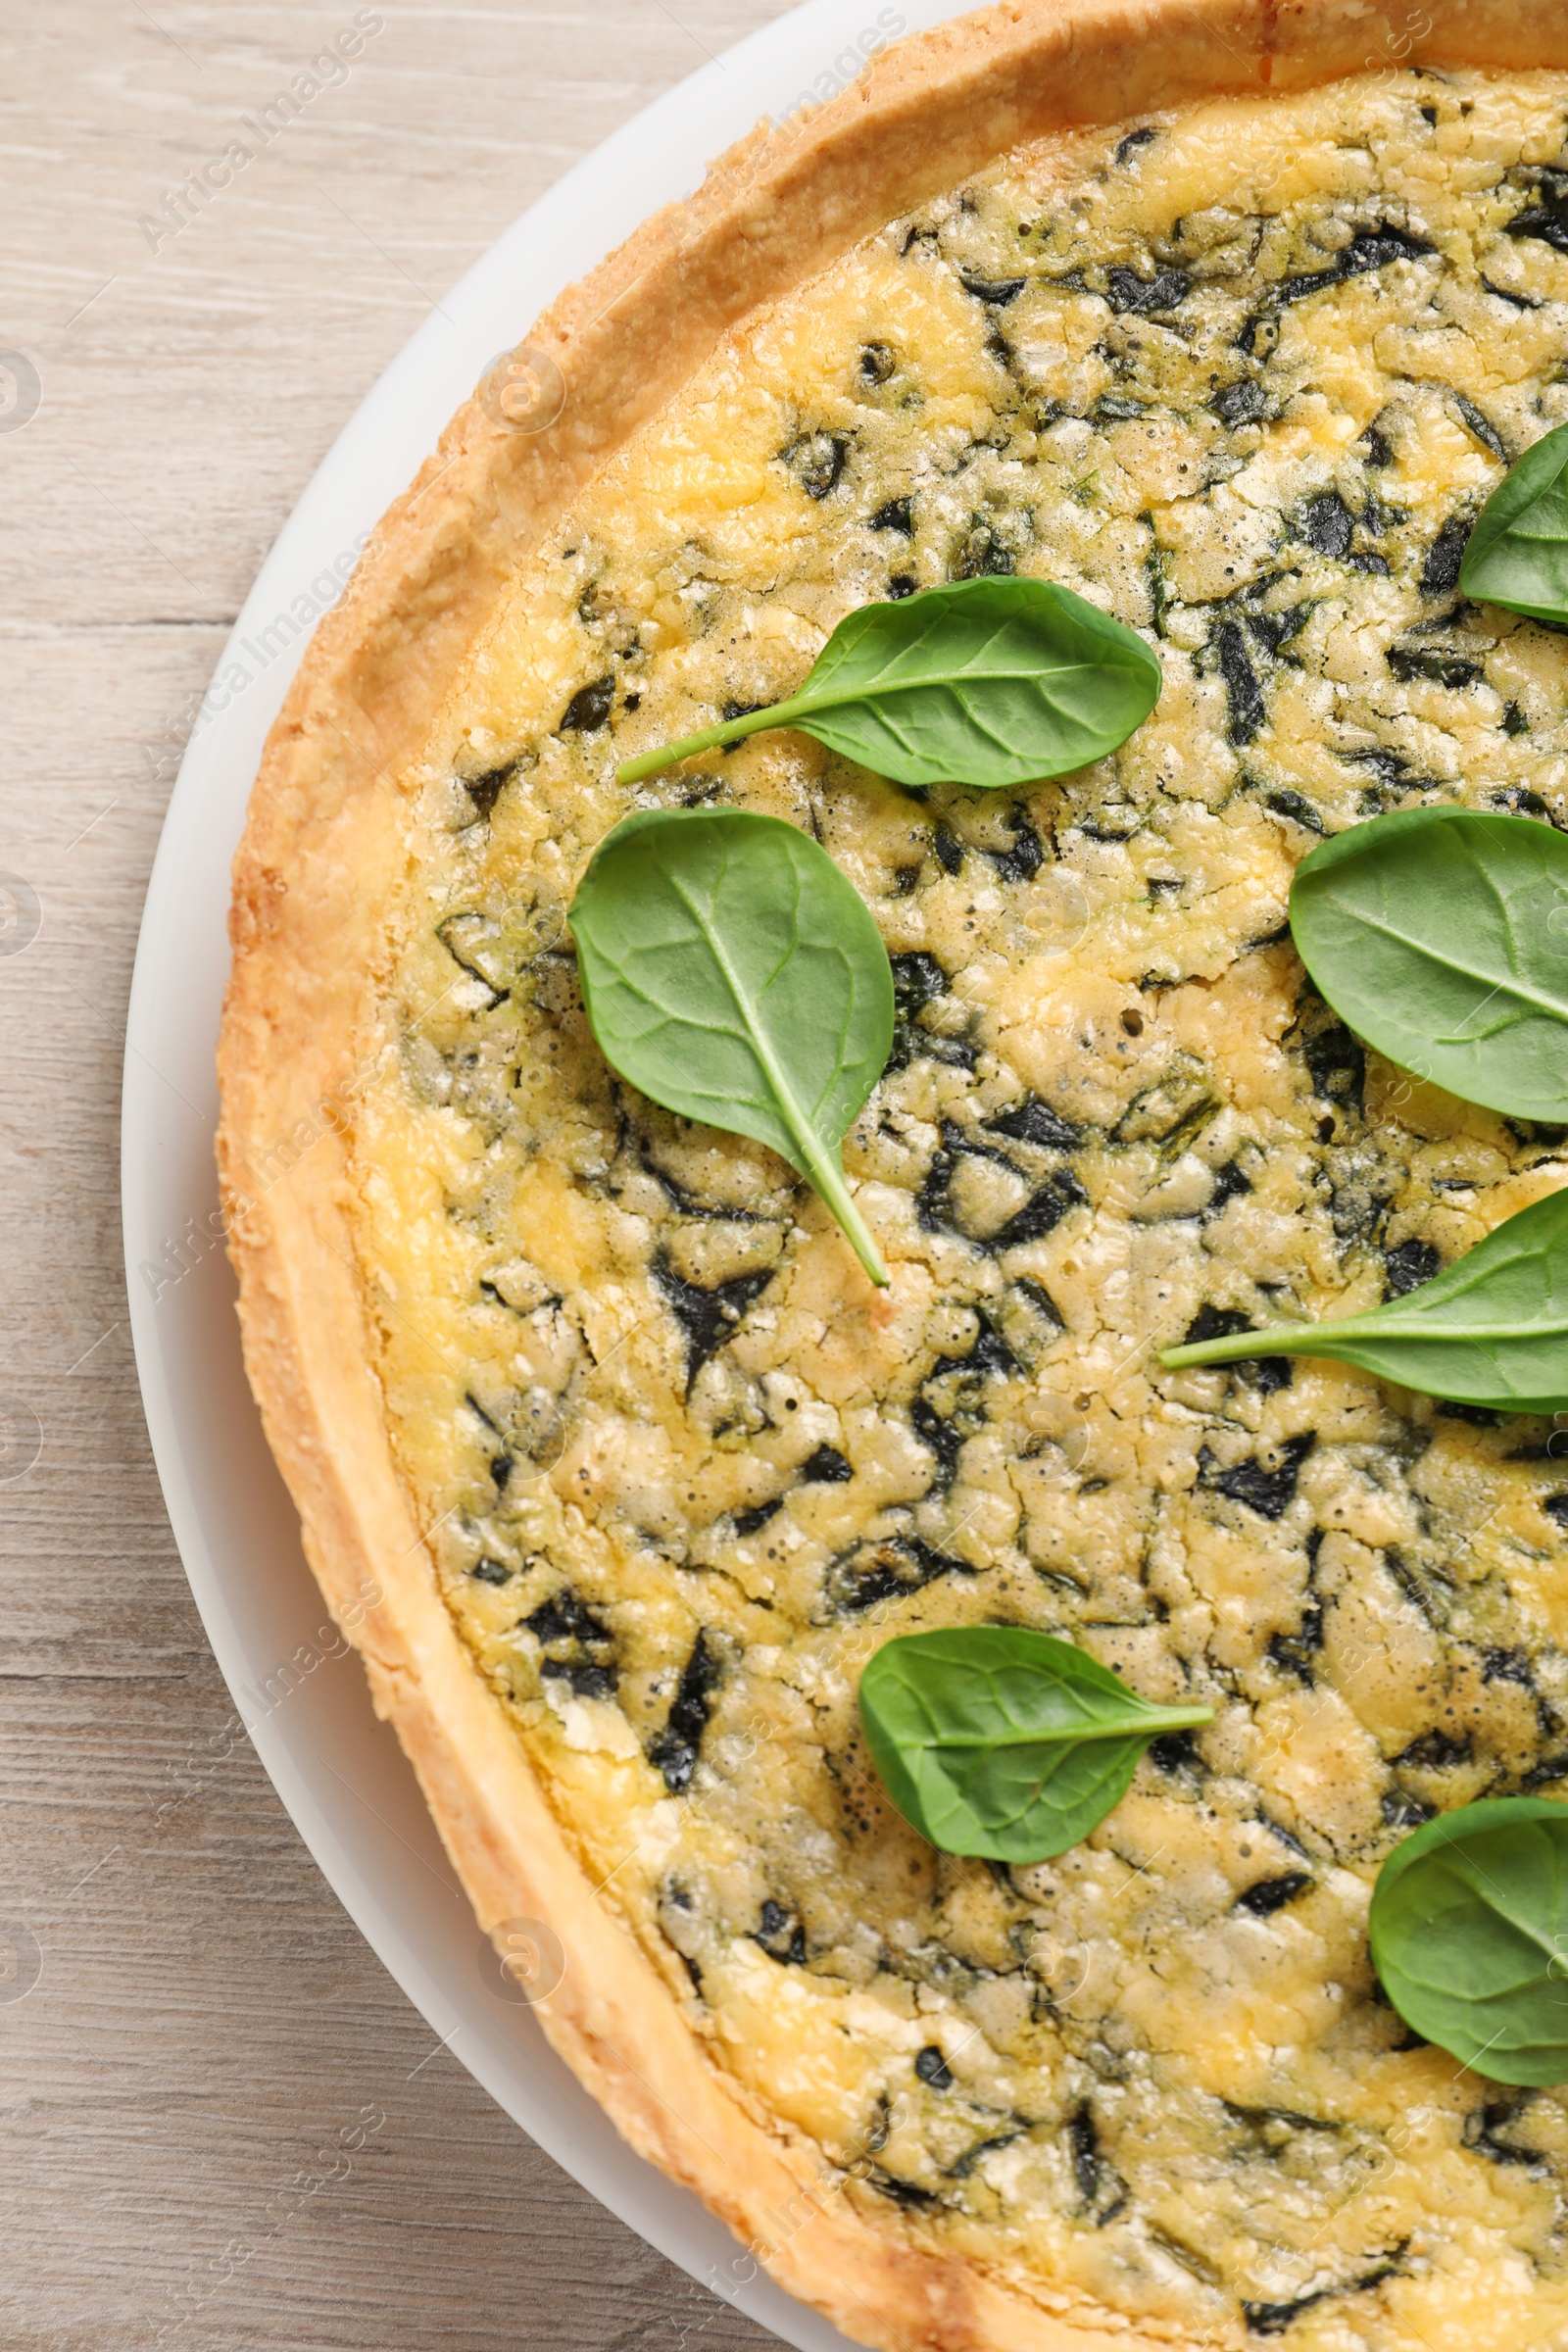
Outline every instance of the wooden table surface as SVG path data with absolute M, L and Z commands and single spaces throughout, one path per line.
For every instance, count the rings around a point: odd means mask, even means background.
M 137 2345 L 467 2352 L 525 2345 L 733 2352 L 773 2339 L 674 2272 L 556 2170 L 433 2040 L 319 1878 L 247 1742 L 193 1784 L 187 1767 L 231 1713 L 175 1554 L 151 1460 L 128 1342 L 118 1203 L 117 1129 L 126 995 L 145 884 L 190 716 L 257 566 L 331 440 L 432 303 L 528 202 L 654 95 L 774 16 L 786 0 L 385 0 L 358 13 L 350 0 L 56 0 L 45 10 L 11 3 L 0 25 L 0 2346 L 7 2352 L 115 2352 Z M 326 80 L 239 175 L 171 231 L 163 200 L 357 20 L 367 38 L 344 77 Z M 317 2150 L 364 2112 L 363 2141 L 320 2186 Z

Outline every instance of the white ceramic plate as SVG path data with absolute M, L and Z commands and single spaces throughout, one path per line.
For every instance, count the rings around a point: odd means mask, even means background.
M 274 546 L 237 621 L 172 794 L 146 904 L 129 1006 L 123 1090 L 122 1210 L 132 1331 L 149 1430 L 172 1528 L 199 1610 L 239 1714 L 295 1824 L 344 1906 L 438 2037 L 553 2159 L 661 2251 L 802 2352 L 850 2352 L 842 2335 L 774 2286 L 697 2201 L 638 2159 L 550 2048 L 526 2004 L 506 1985 L 451 1869 L 396 1738 L 374 1718 L 361 1672 L 330 1626 L 301 1551 L 296 1515 L 271 1460 L 241 1366 L 232 1279 L 221 1243 L 213 1144 L 218 1108 L 214 1062 L 227 957 L 229 871 L 262 748 L 310 633 L 304 622 L 334 599 L 367 533 L 410 479 L 491 360 L 517 342 L 544 308 L 662 204 L 691 192 L 702 166 L 766 115 L 787 117 L 806 93 L 831 96 L 887 38 L 963 13 L 944 0 L 903 0 L 894 8 L 811 0 L 680 85 L 614 135 L 514 225 L 422 325 L 342 433 Z

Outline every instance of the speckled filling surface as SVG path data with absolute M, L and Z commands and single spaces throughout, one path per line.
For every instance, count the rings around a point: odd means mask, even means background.
M 1483 2083 L 1410 2037 L 1371 1977 L 1364 1919 L 1378 1864 L 1430 1812 L 1568 1778 L 1568 1473 L 1546 1425 L 1431 1403 L 1348 1371 L 1266 1356 L 1229 1371 L 1162 1373 L 1153 1350 L 1186 1336 L 1363 1308 L 1412 1286 L 1564 1178 L 1563 1136 L 1460 1105 L 1362 1051 L 1306 984 L 1284 926 L 1291 872 L 1313 841 L 1387 809 L 1456 803 L 1568 822 L 1564 636 L 1456 597 L 1465 530 L 1510 458 L 1568 416 L 1568 76 L 1394 74 L 1273 102 L 1228 102 L 1021 151 L 748 322 L 594 484 L 514 584 L 408 785 L 408 863 L 355 1132 L 356 1223 L 394 1442 L 454 1620 L 581 1852 L 749 2104 L 858 2173 L 844 2193 L 922 2239 L 990 2262 L 1031 2291 L 1221 2345 L 1278 2333 L 1305 2351 L 1557 2343 L 1568 2327 L 1568 2106 Z M 762 1150 L 670 1118 L 612 1078 L 585 1026 L 564 911 L 591 848 L 631 808 L 704 802 L 764 809 L 809 828 L 864 895 L 894 958 L 901 1019 L 890 1068 L 846 1143 L 846 1166 L 895 1275 L 879 1297 L 813 1195 Z M 1029 794 L 909 794 L 779 733 L 621 791 L 616 761 L 796 686 L 846 611 L 954 578 L 1013 572 L 1062 581 L 1150 635 L 1166 669 L 1159 711 L 1112 760 Z M 859 1741 L 853 1695 L 863 1659 L 894 1633 L 1003 1619 L 1077 1640 L 1151 1699 L 1202 1698 L 1214 1725 L 1156 1743 L 1124 1802 L 1082 1847 L 1028 1872 L 943 1857 L 892 1814 Z

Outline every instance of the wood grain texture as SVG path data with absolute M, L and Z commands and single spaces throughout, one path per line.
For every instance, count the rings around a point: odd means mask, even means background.
M 772 2340 L 647 2250 L 534 2149 L 445 2052 L 362 1942 L 301 1845 L 247 1742 L 214 1765 L 208 1744 L 232 1712 L 175 1558 L 148 1448 L 128 1344 L 118 1212 L 117 1123 L 126 994 L 145 882 L 190 715 L 260 560 L 345 419 L 430 305 L 524 206 L 656 93 L 783 9 L 783 0 L 517 0 L 435 9 L 379 0 L 382 27 L 236 180 L 155 249 L 140 220 L 353 20 L 354 6 L 70 0 L 0 23 L 0 345 L 36 368 L 41 400 L 0 363 L 0 2352 L 121 2352 L 122 2347 L 475 2352 L 524 2345 L 735 2352 Z

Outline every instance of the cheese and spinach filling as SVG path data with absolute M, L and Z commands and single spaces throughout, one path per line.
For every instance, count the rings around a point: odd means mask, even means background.
M 393 1439 L 454 1621 L 582 1856 L 748 2103 L 843 2170 L 846 2197 L 925 2244 L 976 2257 L 1057 2308 L 1107 2308 L 1172 2338 L 1329 2347 L 1546 2344 L 1568 2329 L 1568 2101 L 1484 2083 L 1407 2033 L 1370 1972 L 1366 1904 L 1382 1859 L 1436 1810 L 1568 1781 L 1568 1432 L 1415 1397 L 1347 1369 L 1264 1355 L 1225 1371 L 1161 1372 L 1157 1348 L 1279 1319 L 1355 1312 L 1407 1291 L 1568 1175 L 1563 1135 L 1461 1105 L 1363 1051 L 1307 984 L 1285 926 L 1291 873 L 1313 842 L 1387 809 L 1452 803 L 1568 823 L 1563 633 L 1456 598 L 1468 525 L 1512 458 L 1568 416 L 1568 76 L 1401 74 L 1198 110 L 1033 147 L 869 239 L 799 295 L 753 316 L 581 497 L 484 631 L 409 793 L 409 877 L 389 934 L 381 1058 L 355 1114 L 356 1220 Z M 764 810 L 810 830 L 865 898 L 893 958 L 900 1017 L 888 1070 L 846 1143 L 848 1173 L 894 1274 L 877 1295 L 816 1197 L 764 1150 L 664 1114 L 613 1077 L 586 1027 L 565 912 L 592 848 L 633 808 L 714 805 Z M 1148 635 L 1165 669 L 1157 713 L 1112 760 L 1030 792 L 904 791 L 781 731 L 621 790 L 618 761 L 793 690 L 852 608 L 989 572 L 1057 580 Z M 1080 1848 L 1024 1871 L 936 1853 L 889 1808 L 857 1727 L 858 1673 L 880 1642 L 923 1627 L 1028 1624 L 1076 1642 L 1152 1701 L 1210 1704 L 1213 1726 L 1155 1743 L 1123 1803 Z

